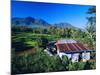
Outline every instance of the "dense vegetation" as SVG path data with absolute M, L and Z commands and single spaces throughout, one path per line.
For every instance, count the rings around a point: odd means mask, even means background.
M 57 55 L 53 56 L 49 56 L 44 50 L 48 42 L 53 41 L 55 41 L 61 39 L 71 39 L 80 40 L 81 42 L 86 44 L 90 48 L 94 50 L 97 50 L 95 49 L 96 41 L 96 34 L 95 23 L 96 25 L 95 16 L 96 11 L 95 7 L 92 7 L 92 9 L 91 7 L 87 13 L 91 15 L 90 16 L 86 19 L 88 19 L 88 23 L 86 28 L 83 30 L 82 30 L 78 28 L 62 28 L 55 26 L 50 26 L 47 28 L 38 28 L 34 29 L 34 28 L 23 26 L 15 26 L 13 25 L 11 29 L 12 29 L 12 61 L 12 72 L 13 74 L 26 73 L 34 73 L 47 72 L 64 71 L 84 70 L 91 69 L 95 69 L 96 67 L 96 60 L 95 53 L 92 53 L 91 58 L 92 56 L 93 61 L 81 62 L 82 61 L 73 63 L 67 57 L 63 57 L 63 60 L 60 59 Z M 92 15 L 90 14 L 94 14 Z
M 39 51 L 34 54 L 26 54 L 22 56 L 12 57 L 15 59 L 13 60 L 12 61 L 12 72 L 15 73 L 33 73 L 48 72 L 63 71 L 67 71 L 80 70 L 95 69 L 95 61 L 83 62 L 78 62 L 72 63 L 69 59 L 68 61 L 67 57 L 64 57 L 62 61 L 58 56 L 51 56 L 51 57 L 44 52 L 43 51 Z

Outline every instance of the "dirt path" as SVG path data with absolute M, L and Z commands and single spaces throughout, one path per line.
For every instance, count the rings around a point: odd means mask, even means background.
M 36 52 L 36 49 L 34 48 L 30 48 L 32 49 L 25 50 L 21 52 L 16 52 L 16 55 L 20 56 L 28 54 L 31 54 Z

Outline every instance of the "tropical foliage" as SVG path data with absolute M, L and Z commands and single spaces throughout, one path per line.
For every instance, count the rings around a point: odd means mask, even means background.
M 97 50 L 95 49 L 96 43 L 96 17 L 95 12 L 96 14 L 96 9 L 97 8 L 93 7 L 89 9 L 87 13 L 91 15 L 87 18 L 88 21 L 87 26 L 86 28 L 82 30 L 78 28 L 62 28 L 55 26 L 50 26 L 47 28 L 38 28 L 34 29 L 30 27 L 22 26 L 12 26 L 12 56 L 11 60 L 12 70 L 12 74 L 29 73 L 34 73 L 47 72 L 64 71 L 84 70 L 91 69 L 95 69 L 96 67 L 96 54 L 95 52 L 91 53 L 91 57 L 92 59 L 91 61 L 83 62 L 82 61 L 73 63 L 67 57 L 63 57 L 63 60 L 60 59 L 57 55 L 53 56 L 49 56 L 44 50 L 48 42 L 53 41 L 55 41 L 61 39 L 72 39 L 79 40 L 83 43 L 84 43 L 89 47 L 94 50 Z

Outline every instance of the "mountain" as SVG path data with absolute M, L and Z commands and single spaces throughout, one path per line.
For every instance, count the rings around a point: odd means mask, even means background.
M 51 25 L 45 21 L 41 19 L 36 19 L 32 17 L 20 18 L 14 17 L 16 18 L 12 18 L 12 23 L 11 21 L 12 25 L 21 26 L 26 26 L 34 28 L 35 27 L 47 27 Z
M 63 23 L 54 24 L 54 26 L 55 26 L 63 28 L 77 28 L 72 25 L 68 23 L 62 22 Z
M 54 24 L 50 24 L 44 20 L 42 19 L 36 19 L 32 17 L 21 18 L 15 17 L 14 18 L 13 17 L 11 21 L 13 22 L 11 22 L 13 27 L 13 25 L 16 26 L 25 26 L 33 28 L 39 28 L 37 27 L 42 28 L 46 28 L 50 26 L 54 26 L 64 28 L 77 28 L 72 25 L 68 23 L 63 22 L 61 23 Z

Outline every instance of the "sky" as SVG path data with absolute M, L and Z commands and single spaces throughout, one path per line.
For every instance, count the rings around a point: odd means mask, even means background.
M 89 5 L 83 5 L 63 4 L 50 3 L 46 3 L 32 2 L 16 1 L 12 1 L 11 11 L 12 13 L 12 17 L 22 17 L 20 18 L 26 17 L 30 17 L 28 16 L 33 17 L 38 19 L 42 19 L 46 21 L 51 24 L 59 23 L 64 22 L 70 23 L 71 24 L 76 27 L 83 28 L 86 26 L 87 21 L 86 17 L 90 16 L 86 13 L 91 6 Z

